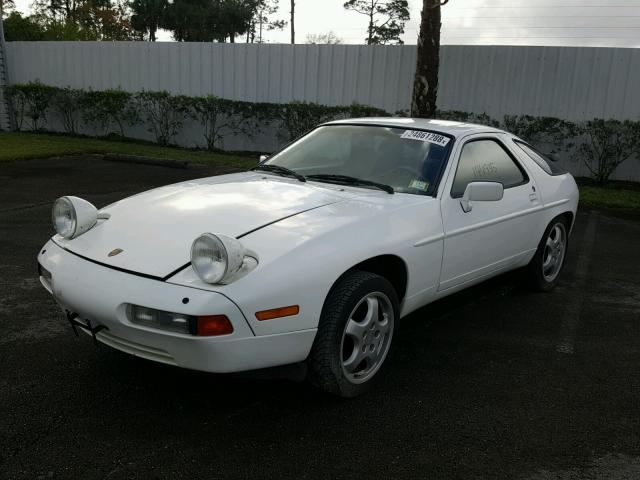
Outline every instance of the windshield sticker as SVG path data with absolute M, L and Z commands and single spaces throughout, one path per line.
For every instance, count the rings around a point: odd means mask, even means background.
M 429 132 L 414 130 L 406 130 L 401 136 L 401 138 L 421 141 L 435 144 L 444 147 L 449 143 L 449 138 L 442 135 L 437 134 Z
M 409 187 L 409 188 L 418 190 L 423 191 L 427 191 L 429 187 L 429 182 L 425 181 L 422 181 L 415 179 L 410 182 Z

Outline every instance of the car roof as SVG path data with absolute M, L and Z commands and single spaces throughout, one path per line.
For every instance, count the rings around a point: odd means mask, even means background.
M 445 120 L 415 118 L 393 117 L 383 117 L 375 118 L 372 117 L 368 118 L 356 118 L 340 120 L 325 123 L 324 125 L 357 124 L 369 124 L 379 126 L 402 128 L 409 128 L 431 130 L 448 134 L 455 136 L 463 136 L 475 133 L 506 133 L 505 131 L 492 127 L 484 125 Z

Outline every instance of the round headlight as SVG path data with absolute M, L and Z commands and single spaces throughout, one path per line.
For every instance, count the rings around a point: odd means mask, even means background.
M 57 199 L 54 203 L 52 213 L 52 219 L 55 230 L 61 236 L 67 239 L 72 239 L 84 233 L 90 229 L 96 224 L 98 213 L 96 207 L 89 202 L 80 198 L 71 196 L 67 196 Z
M 193 242 L 191 253 L 191 262 L 194 269 L 200 278 L 207 283 L 217 283 L 223 278 L 227 270 L 228 260 L 228 256 L 224 246 L 217 236 L 210 234 L 203 234 Z
M 245 253 L 245 249 L 237 239 L 223 235 L 216 235 L 209 233 L 204 233 L 193 242 L 191 250 L 191 264 L 195 271 L 202 280 L 210 284 L 223 283 L 225 279 L 233 276 L 243 265 Z
M 55 201 L 52 211 L 52 218 L 54 227 L 57 233 L 65 238 L 73 238 L 76 229 L 77 219 L 76 212 L 71 201 L 66 197 L 61 197 Z

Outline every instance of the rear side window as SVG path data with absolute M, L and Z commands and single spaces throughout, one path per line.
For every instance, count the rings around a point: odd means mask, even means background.
M 538 151 L 532 147 L 522 142 L 514 140 L 514 142 L 520 148 L 539 166 L 547 173 L 550 175 L 557 175 L 562 174 L 567 172 L 560 167 L 557 163 L 551 160 Z
M 496 182 L 501 183 L 505 189 L 526 183 L 526 177 L 521 169 L 507 152 L 497 141 L 489 139 L 468 141 L 463 147 L 451 192 L 452 197 L 457 198 L 462 196 L 468 184 L 475 181 Z

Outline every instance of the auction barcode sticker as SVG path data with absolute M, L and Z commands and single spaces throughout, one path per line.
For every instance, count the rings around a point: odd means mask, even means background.
M 436 144 L 440 146 L 444 147 L 448 144 L 450 139 L 442 135 L 429 132 L 414 130 L 406 130 L 400 137 L 404 139 L 409 139 L 432 143 Z

